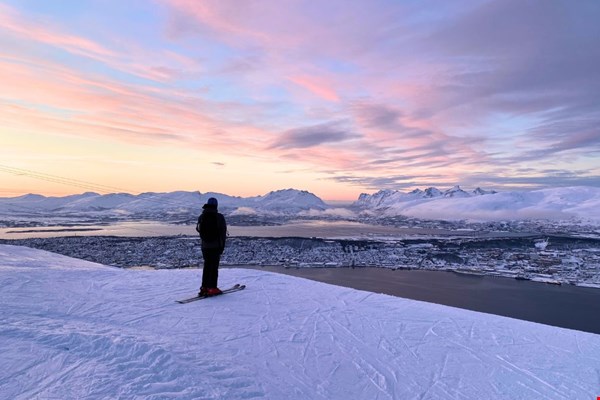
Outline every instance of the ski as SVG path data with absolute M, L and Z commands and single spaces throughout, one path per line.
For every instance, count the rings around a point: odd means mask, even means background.
M 202 296 L 198 295 L 193 297 L 181 300 L 176 300 L 177 303 L 184 304 L 195 301 L 209 298 L 218 296 L 220 295 L 206 296 Z M 222 290 L 222 293 L 219 295 L 226 294 L 238 291 L 245 289 L 246 285 L 236 284 L 235 285 L 229 288 Z

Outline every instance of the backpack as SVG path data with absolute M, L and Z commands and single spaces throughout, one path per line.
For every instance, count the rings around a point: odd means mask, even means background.
M 201 239 L 205 242 L 215 242 L 219 240 L 219 235 L 220 233 L 218 221 L 218 214 L 215 212 L 206 212 L 202 214 L 200 224 L 200 235 Z

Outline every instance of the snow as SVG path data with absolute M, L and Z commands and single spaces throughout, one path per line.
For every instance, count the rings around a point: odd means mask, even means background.
M 48 197 L 32 194 L 10 198 L 0 198 L 0 214 L 27 213 L 51 212 L 55 215 L 83 212 L 97 212 L 138 215 L 138 214 L 183 212 L 192 211 L 196 214 L 200 213 L 202 205 L 206 203 L 209 197 L 216 197 L 219 202 L 220 209 L 225 209 L 229 211 L 239 209 L 239 214 L 259 213 L 268 214 L 295 214 L 312 210 L 324 210 L 329 207 L 319 198 L 310 192 L 293 189 L 271 191 L 267 195 L 242 198 L 214 192 L 205 193 L 180 191 L 165 193 L 157 193 L 151 192 L 135 195 L 124 193 L 99 194 L 90 192 L 79 195 L 60 197 Z
M 305 191 L 301 191 L 294 189 L 285 189 L 283 190 L 273 191 L 264 196 L 259 196 L 253 199 L 261 208 L 270 210 L 271 211 L 281 211 L 285 212 L 291 210 L 306 210 L 311 209 L 322 210 L 328 207 L 322 200 L 312 193 Z
M 221 269 L 220 280 L 222 288 L 239 281 L 249 285 L 245 291 L 180 306 L 173 301 L 194 294 L 200 278 L 200 270 L 123 270 L 22 247 L 2 245 L 0 249 L 0 352 L 0 398 L 21 399 L 44 398 L 225 399 L 485 399 L 589 399 L 600 395 L 600 335 L 575 331 L 432 304 L 323 284 L 288 276 L 247 269 Z
M 46 197 L 38 195 L 28 195 L 11 198 L 0 198 L 0 214 L 3 218 L 43 213 L 50 218 L 81 213 L 100 213 L 107 216 L 140 216 L 156 219 L 167 218 L 171 214 L 200 214 L 202 205 L 210 197 L 218 197 L 219 209 L 226 214 L 235 216 L 246 215 L 287 216 L 333 219 L 355 219 L 364 216 L 374 216 L 384 218 L 391 216 L 403 216 L 431 220 L 457 221 L 542 220 L 600 223 L 600 188 L 590 187 L 569 187 L 527 191 L 500 192 L 488 191 L 477 188 L 470 193 L 456 186 L 444 191 L 431 187 L 424 190 L 416 189 L 408 193 L 395 190 L 382 190 L 373 194 L 361 194 L 356 202 L 347 207 L 330 206 L 310 192 L 294 189 L 276 190 L 265 195 L 243 198 L 217 193 L 206 193 L 178 191 L 167 193 L 144 193 L 137 195 L 122 193 L 105 194 L 89 193 L 63 197 Z
M 490 221 L 499 220 L 568 220 L 579 219 L 587 221 L 600 222 L 600 188 L 590 187 L 571 187 L 526 191 L 517 191 L 497 193 L 477 190 L 471 195 L 457 186 L 443 193 L 433 187 L 423 191 L 414 191 L 408 194 L 396 191 L 384 191 L 369 195 L 362 195 L 355 204 L 357 206 L 381 211 L 383 215 L 401 215 L 425 219 Z

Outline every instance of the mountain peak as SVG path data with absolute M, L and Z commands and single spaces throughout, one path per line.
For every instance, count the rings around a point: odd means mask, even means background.
M 255 199 L 262 207 L 283 211 L 287 209 L 291 210 L 326 209 L 327 205 L 317 196 L 305 190 L 301 190 L 289 188 L 269 192 L 269 193 L 263 196 L 260 196 Z
M 423 193 L 423 197 L 428 198 L 430 198 L 442 196 L 442 192 L 438 189 L 434 187 L 430 187 L 426 189 L 425 189 Z
M 480 195 L 493 194 L 497 193 L 497 192 L 493 190 L 487 191 L 479 187 L 477 187 L 472 193 L 475 195 Z
M 101 212 L 107 214 L 117 213 L 119 216 L 132 215 L 151 217 L 185 213 L 195 214 L 201 212 L 201 206 L 210 197 L 218 197 L 220 209 L 235 210 L 239 208 L 250 208 L 256 212 L 268 214 L 272 212 L 279 214 L 293 214 L 313 209 L 322 210 L 329 208 L 319 197 L 307 191 L 288 188 L 272 191 L 265 195 L 245 198 L 210 192 L 203 194 L 197 191 L 192 192 L 178 191 L 163 193 L 147 192 L 136 195 L 125 193 L 113 193 L 101 195 L 89 192 L 77 195 L 50 198 L 41 195 L 31 194 L 9 199 L 0 199 L 0 214 L 11 214 L 16 210 L 23 213 L 24 208 L 18 208 L 20 203 L 26 205 L 28 210 L 35 212 L 43 211 L 55 215 L 84 212 Z
M 450 189 L 447 190 L 443 193 L 444 197 L 471 197 L 468 193 L 461 189 L 459 185 L 456 185 Z

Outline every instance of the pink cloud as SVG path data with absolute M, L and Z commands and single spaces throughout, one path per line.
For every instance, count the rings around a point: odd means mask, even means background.
M 0 28 L 21 38 L 27 38 L 32 41 L 38 42 L 63 48 L 68 51 L 93 58 L 106 57 L 111 57 L 115 55 L 114 52 L 93 41 L 80 37 L 59 32 L 58 28 L 54 28 L 50 27 L 47 21 L 37 23 L 33 23 L 19 16 L 14 10 L 9 7 L 4 5 L 0 5 Z
M 15 10 L 7 6 L 0 5 L 0 30 L 16 37 L 20 41 L 25 41 L 50 46 L 61 49 L 75 55 L 91 59 L 104 64 L 113 69 L 154 81 L 165 82 L 173 80 L 183 74 L 199 71 L 200 67 L 198 61 L 172 51 L 164 50 L 149 52 L 136 44 L 127 41 L 121 37 L 116 40 L 119 44 L 120 50 L 111 49 L 95 41 L 79 36 L 67 33 L 59 27 L 45 21 L 39 21 L 27 19 L 18 14 Z M 24 54 L 25 50 L 19 50 L 20 55 Z M 161 65 L 156 65 L 156 60 L 160 60 Z
M 48 62 L 36 65 L 0 61 L 0 76 L 10 77 L 3 84 L 1 101 L 18 100 L 21 106 L 7 104 L 0 112 L 2 118 L 6 124 L 21 129 L 63 135 L 102 137 L 106 139 L 158 145 L 166 141 L 175 145 L 208 147 L 218 151 L 229 151 L 239 149 L 240 154 L 257 147 L 256 140 L 268 133 L 258 129 L 251 130 L 251 135 L 245 130 L 220 118 L 221 111 L 218 105 L 209 103 L 177 90 L 126 84 L 97 76 L 89 77 L 80 72 Z M 239 145 L 233 146 L 233 141 Z
M 168 145 L 199 149 L 219 154 L 264 160 L 290 162 L 323 172 L 334 171 L 347 172 L 360 170 L 374 174 L 389 174 L 401 167 L 419 170 L 444 164 L 451 150 L 464 151 L 458 147 L 438 148 L 435 144 L 450 139 L 434 130 L 418 135 L 407 131 L 429 129 L 425 122 L 402 111 L 395 120 L 402 133 L 393 127 L 367 126 L 366 120 L 357 120 L 362 137 L 355 137 L 341 145 L 321 141 L 307 151 L 297 151 L 285 146 L 269 147 L 281 133 L 294 129 L 287 126 L 263 128 L 260 120 L 261 106 L 208 101 L 192 91 L 183 88 L 127 83 L 40 58 L 35 54 L 24 54 L 15 50 L 12 54 L 5 54 L 0 65 L 0 74 L 13 77 L 3 89 L 3 97 L 21 100 L 25 105 L 0 112 L 0 118 L 14 127 L 57 135 L 90 136 L 111 140 L 158 146 Z M 397 94 L 391 84 L 393 77 L 362 75 L 357 79 L 347 81 L 310 62 L 317 34 L 324 54 L 331 48 L 335 54 L 349 55 L 357 48 L 355 44 L 344 50 L 353 37 L 350 30 L 348 39 L 337 34 L 330 36 L 329 32 L 303 15 L 281 22 L 282 8 L 253 9 L 250 15 L 261 14 L 262 24 L 237 12 L 230 18 L 226 18 L 231 3 L 175 2 L 233 44 L 242 37 L 262 48 L 267 56 L 260 59 L 265 68 L 257 78 L 267 83 L 275 81 L 289 88 L 306 108 L 316 105 L 315 97 L 344 109 L 342 93 L 353 93 L 356 89 L 368 91 L 377 90 L 385 97 L 402 96 L 407 104 L 423 94 L 422 87 L 396 84 Z M 142 63 L 153 58 L 151 53 L 135 45 L 126 45 L 133 55 L 128 55 L 76 36 L 64 33 L 57 27 L 40 27 L 14 17 L 2 19 L 0 25 L 23 40 L 49 45 L 98 61 L 114 69 L 161 82 L 168 82 L 183 71 L 198 71 L 198 61 L 172 52 L 162 51 L 165 66 Z M 288 49 L 299 46 L 293 57 L 287 58 Z M 360 61 L 373 70 L 366 57 L 360 56 Z M 312 32 L 306 36 L 294 34 L 296 30 Z M 331 118 L 330 110 L 322 115 Z M 17 28 L 18 23 L 27 28 Z
M 14 47 L 0 50 L 0 76 L 4 77 L 0 101 L 25 103 L 24 108 L 47 111 L 26 116 L 32 118 L 30 127 L 34 126 L 34 121 L 41 127 L 65 133 L 97 135 L 124 140 L 132 140 L 136 137 L 179 138 L 192 137 L 199 132 L 216 132 L 215 126 L 227 124 L 210 116 L 211 112 L 217 114 L 216 107 L 182 89 L 127 83 L 95 74 L 70 65 L 62 65 L 32 50 L 32 46 Z M 90 40 L 61 32 L 60 28 L 21 18 L 12 8 L 0 5 L 0 30 L 16 37 L 15 43 L 28 42 L 38 45 L 48 45 L 101 62 L 114 69 L 155 80 L 169 80 L 181 72 L 172 68 L 157 67 L 140 63 L 144 59 L 162 59 L 168 65 L 181 66 L 184 74 L 199 70 L 197 61 L 169 50 L 161 50 L 153 55 L 143 49 L 133 45 L 129 46 L 138 57 L 136 63 L 127 62 L 129 56 L 108 49 Z M 211 111 L 199 111 L 210 107 Z M 25 116 L 22 109 L 20 115 Z
M 291 160 L 313 170 L 349 173 L 360 170 L 373 175 L 394 176 L 400 171 L 411 176 L 449 176 L 478 164 L 487 169 L 494 150 L 483 141 L 486 135 L 499 137 L 488 120 L 495 110 L 528 114 L 541 110 L 555 110 L 543 130 L 532 136 L 531 125 L 520 124 L 527 146 L 537 145 L 542 150 L 526 154 L 526 149 L 515 149 L 516 157 L 546 158 L 550 151 L 585 151 L 596 142 L 591 129 L 596 118 L 588 118 L 590 127 L 579 124 L 580 132 L 574 131 L 569 115 L 573 109 L 561 105 L 576 104 L 580 94 L 590 92 L 579 102 L 591 110 L 597 80 L 587 79 L 590 88 L 565 91 L 553 83 L 577 78 L 579 74 L 561 74 L 561 52 L 550 52 L 553 68 L 537 63 L 546 73 L 527 76 L 530 47 L 514 46 L 489 23 L 482 30 L 481 12 L 472 14 L 470 7 L 443 6 L 440 12 L 404 2 L 377 3 L 334 0 L 323 2 L 299 1 L 160 0 L 168 20 L 157 20 L 156 32 L 167 35 L 148 45 L 148 38 L 103 36 L 100 42 L 70 32 L 71 27 L 22 15 L 8 6 L 0 5 L 0 32 L 9 39 L 0 51 L 0 75 L 5 76 L 0 101 L 18 107 L 2 113 L 5 122 L 33 128 L 35 124 L 57 134 L 88 135 L 155 145 L 168 144 L 272 161 Z M 505 17 L 501 30 L 510 29 L 513 11 L 519 8 L 518 2 L 495 3 Z M 507 52 L 488 59 L 490 38 Z M 552 23 L 539 32 L 551 34 L 566 29 Z M 484 13 L 485 21 L 495 22 L 497 10 L 494 6 Z M 554 48 L 537 33 L 531 42 Z M 343 129 L 322 131 L 312 129 L 340 124 Z M 544 91 L 523 90 L 531 85 L 544 87 Z M 411 21 L 405 8 L 417 8 Z M 60 63 L 66 51 L 70 65 Z M 597 69 L 590 67 L 587 74 L 595 76 Z M 518 33 L 526 37 L 531 26 Z M 594 54 L 592 45 L 583 54 Z M 563 137 L 580 138 L 570 142 Z
M 297 0 L 283 0 L 275 2 L 258 1 L 248 2 L 221 0 L 161 0 L 175 11 L 171 25 L 172 31 L 181 34 L 195 32 L 210 33 L 233 46 L 246 47 L 262 46 L 265 51 L 289 55 L 341 57 L 357 56 L 371 52 L 374 46 L 383 43 L 393 34 L 394 40 L 414 34 L 409 27 L 397 22 L 406 19 L 406 6 L 398 4 L 383 8 L 374 6 L 368 2 L 349 2 L 341 0 L 332 0 L 325 2 L 316 2 Z M 389 32 L 384 27 L 394 24 L 394 32 Z
M 333 102 L 338 102 L 340 99 L 336 91 L 331 88 L 331 84 L 328 82 L 326 82 L 322 79 L 312 76 L 293 76 L 288 78 L 292 82 L 297 85 L 307 90 L 321 98 Z

